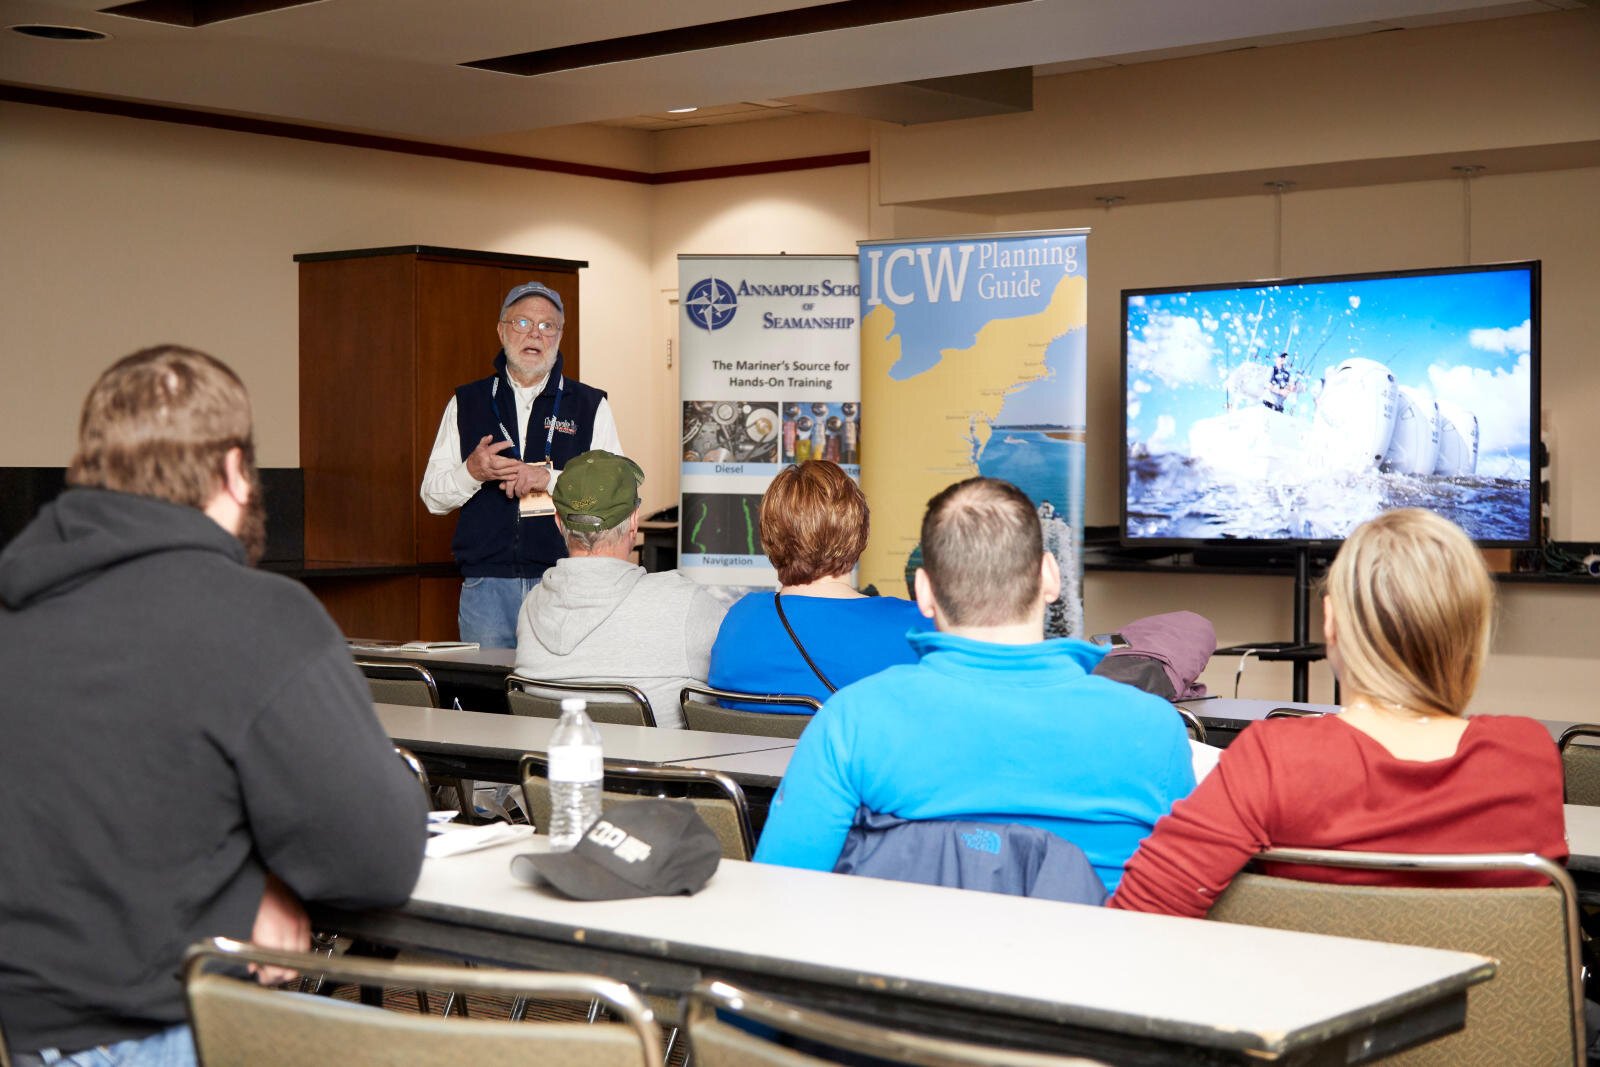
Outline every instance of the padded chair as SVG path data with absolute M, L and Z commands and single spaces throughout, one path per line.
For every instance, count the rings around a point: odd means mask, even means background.
M 680 701 L 686 729 L 785 738 L 798 738 L 822 703 L 814 698 L 802 695 L 779 695 L 750 693 L 694 685 L 681 688 Z M 807 709 L 806 713 L 764 713 L 723 707 L 717 701 L 733 701 L 749 704 L 801 707 Z
M 441 707 L 438 686 L 431 672 L 419 664 L 410 663 L 357 660 L 356 665 L 366 677 L 375 702 L 421 707 Z
M 1258 855 L 1257 860 L 1381 871 L 1438 872 L 1522 870 L 1547 878 L 1548 886 L 1484 888 L 1425 888 L 1346 885 L 1241 873 L 1214 906 L 1208 918 L 1222 921 L 1477 953 L 1498 960 L 1496 977 L 1469 990 L 1466 1029 L 1384 1060 L 1384 1064 L 1498 1067 L 1507 1063 L 1582 1065 L 1585 1041 L 1576 891 L 1565 869 L 1535 854 L 1427 855 L 1274 848 Z
M 357 660 L 356 665 L 366 677 L 375 702 L 436 709 L 441 706 L 437 683 L 429 670 L 419 664 Z M 476 818 L 472 783 L 457 779 L 441 779 L 441 788 L 456 792 L 455 802 L 466 819 Z M 397 747 L 396 751 L 421 778 L 428 789 L 427 778 L 414 754 Z M 432 791 L 429 787 L 430 807 L 433 806 Z
M 541 680 L 512 674 L 506 678 L 507 703 L 512 714 L 533 717 L 560 719 L 562 699 L 577 697 L 586 700 L 588 714 L 592 722 L 653 727 L 657 724 L 653 710 L 646 695 L 639 688 L 623 683 L 589 683 Z
M 185 975 L 190 1019 L 201 1063 L 234 1067 L 275 1067 L 280 1064 L 338 1063 L 343 1067 L 386 1067 L 399 1063 L 470 1063 L 478 1067 L 521 1067 L 532 1062 L 551 1067 L 663 1067 L 660 1031 L 649 1008 L 623 984 L 596 976 L 396 963 L 369 959 L 332 961 L 305 954 L 272 951 L 220 938 L 193 946 L 186 955 Z M 531 1024 L 407 1014 L 262 987 L 242 973 L 250 962 L 325 974 L 329 979 L 352 983 L 585 1001 L 597 998 L 621 1020 L 618 1024 L 548 1023 Z
M 648 795 L 686 800 L 717 835 L 725 858 L 747 860 L 753 855 L 756 840 L 743 787 L 724 773 L 699 769 L 637 765 L 610 759 L 604 761 L 603 804 L 622 803 Z M 542 755 L 525 754 L 519 767 L 524 799 L 532 823 L 541 832 L 547 832 L 552 808 L 548 785 L 548 759 Z
M 1207 743 L 1207 739 L 1205 727 L 1198 717 L 1191 711 L 1178 705 L 1173 706 L 1183 720 L 1190 739 L 1202 744 Z
M 1558 740 L 1564 774 L 1564 800 L 1568 804 L 1600 805 L 1600 743 L 1577 743 L 1579 738 L 1600 739 L 1600 725 L 1576 724 L 1565 729 Z
M 945 1067 L 1094 1067 L 1097 1062 L 1081 1058 L 1013 1050 L 891 1030 L 752 994 L 717 980 L 698 983 L 686 997 L 684 1010 L 695 1067 L 809 1067 L 837 1062 L 816 1045 L 892 1064 Z M 777 1035 L 799 1040 L 799 1048 L 774 1043 Z M 725 1020 L 730 1017 L 756 1024 L 748 1030 Z
M 1266 715 L 1266 719 L 1285 718 L 1319 717 L 1325 713 L 1309 710 L 1284 707 L 1270 709 Z

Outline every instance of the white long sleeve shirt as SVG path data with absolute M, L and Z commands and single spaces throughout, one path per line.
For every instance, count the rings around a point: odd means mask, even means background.
M 456 398 L 452 395 L 446 406 L 423 479 L 420 496 L 431 514 L 443 515 L 464 505 L 478 490 L 482 484 L 470 474 L 462 457 Z M 590 447 L 624 455 L 608 399 L 602 398 L 596 411 Z M 517 424 L 526 449 L 529 417 L 535 399 L 544 389 L 549 376 L 525 388 L 508 376 L 514 395 Z M 560 472 L 556 471 L 550 490 L 559 479 Z

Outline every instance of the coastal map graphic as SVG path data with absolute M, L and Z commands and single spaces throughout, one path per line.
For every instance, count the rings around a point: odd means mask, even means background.
M 910 257 L 867 244 L 862 249 L 862 309 L 863 403 L 876 414 L 862 426 L 863 483 L 873 510 L 871 536 L 861 563 L 861 582 L 903 596 L 908 565 L 917 561 L 920 520 L 929 499 L 951 483 L 979 474 L 1008 480 L 1026 492 L 1039 509 L 1047 540 L 1062 565 L 1065 593 L 1052 612 L 1052 633 L 1081 633 L 1080 563 L 1084 473 L 1086 286 L 1082 234 L 1001 239 L 983 238 L 912 245 Z

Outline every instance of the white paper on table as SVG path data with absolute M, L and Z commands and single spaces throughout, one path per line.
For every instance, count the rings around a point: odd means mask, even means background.
M 425 853 L 428 858 L 443 858 L 463 854 L 531 836 L 533 832 L 530 826 L 502 823 L 491 823 L 479 826 L 462 826 L 437 835 L 428 840 L 425 847 Z
M 1196 785 L 1216 766 L 1220 758 L 1222 749 L 1190 739 L 1191 759 Z

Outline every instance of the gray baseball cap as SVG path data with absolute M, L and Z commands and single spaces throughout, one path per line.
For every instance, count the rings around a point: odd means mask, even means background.
M 502 312 L 522 299 L 535 296 L 542 297 L 554 305 L 558 313 L 564 314 L 564 307 L 562 299 L 554 290 L 539 282 L 527 282 L 512 288 L 502 304 Z

